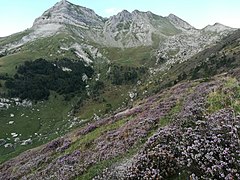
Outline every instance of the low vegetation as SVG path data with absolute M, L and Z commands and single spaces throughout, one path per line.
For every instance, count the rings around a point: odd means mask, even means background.
M 60 94 L 67 94 L 79 92 L 84 92 L 86 84 L 83 80 L 83 75 L 90 79 L 94 72 L 91 67 L 87 67 L 81 62 L 73 62 L 66 59 L 61 61 L 51 62 L 47 61 L 43 59 L 38 59 L 34 61 L 27 61 L 22 65 L 18 68 L 17 72 L 12 79 L 8 79 L 5 83 L 6 88 L 9 88 L 9 97 L 18 97 L 22 99 L 36 100 L 36 101 L 49 99 L 50 91 L 54 91 Z

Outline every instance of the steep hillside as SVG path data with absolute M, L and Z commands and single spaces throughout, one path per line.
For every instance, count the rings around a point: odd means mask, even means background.
M 149 12 L 141 12 L 136 10 L 131 13 L 125 10 L 116 15 L 113 16 L 108 19 L 103 18 L 96 14 L 93 10 L 73 4 L 63 0 L 54 5 L 54 6 L 43 13 L 40 17 L 36 19 L 29 31 L 16 35 L 1 42 L 2 46 L 1 45 L 0 53 L 18 48 L 27 43 L 45 37 L 49 37 L 61 33 L 65 33 L 76 38 L 80 39 L 86 43 L 92 42 L 109 47 L 127 47 L 150 46 L 155 45 L 157 49 L 159 45 L 169 44 L 172 38 L 180 36 L 184 40 L 190 32 L 192 40 L 195 42 L 194 48 L 200 47 L 201 49 L 217 40 L 221 39 L 221 36 L 234 30 L 234 29 L 217 24 L 213 26 L 209 26 L 202 30 L 198 30 L 183 20 L 172 14 L 167 17 L 163 17 Z M 161 43 L 165 40 L 164 44 Z
M 134 103 L 134 107 L 114 114 L 105 118 L 92 122 L 73 132 L 36 149 L 28 151 L 0 166 L 1 171 L 0 175 L 1 179 L 21 179 L 19 178 L 28 179 L 50 178 L 57 179 L 92 179 L 111 179 L 160 178 L 164 179 L 172 177 L 176 179 L 179 178 L 195 177 L 204 178 L 238 178 L 240 169 L 239 162 L 240 141 L 239 130 L 240 125 L 239 114 L 239 94 L 240 90 L 238 77 L 234 78 L 229 74 L 222 76 L 214 77 L 211 81 L 202 83 L 198 81 L 184 82 L 148 98 Z M 228 94 L 224 94 L 227 90 Z
M 35 20 L 32 27 L 24 31 L 0 39 L 0 179 L 139 179 L 163 179 L 170 178 L 174 179 L 199 178 L 208 179 L 239 178 L 239 130 L 240 124 L 239 85 L 240 31 L 217 23 L 198 30 L 174 14 L 164 17 L 148 12 L 135 11 L 129 12 L 125 10 L 109 18 L 102 18 L 90 9 L 62 0 L 46 11 Z
M 240 72 L 238 67 L 239 53 L 239 30 L 225 39 L 218 44 L 198 54 L 188 61 L 188 66 L 184 63 L 175 66 L 163 76 L 164 82 L 156 84 L 151 83 L 147 90 L 155 89 L 162 89 L 154 95 L 139 95 L 140 99 L 136 100 L 127 108 L 118 111 L 114 111 L 87 123 L 82 123 L 79 128 L 48 143 L 37 148 L 27 151 L 16 157 L 0 165 L 0 178 L 5 179 L 37 179 L 41 178 L 66 179 L 134 179 L 138 178 L 147 179 L 151 178 L 170 179 L 202 178 L 207 179 L 213 178 L 220 179 L 238 179 L 240 170 L 239 162 L 240 142 L 240 106 L 239 102 L 240 86 Z M 208 66 L 214 72 L 207 75 L 203 65 L 207 57 L 213 61 L 208 60 Z M 137 89 L 136 93 L 140 93 L 147 84 L 143 83 Z M 223 52 L 227 58 L 236 60 L 229 62 L 225 62 Z M 159 79 L 159 74 L 154 75 L 149 80 Z M 179 71 L 185 66 L 185 76 Z M 163 83 L 170 83 L 168 89 Z M 172 78 L 178 76 L 175 82 Z M 194 72 L 199 73 L 195 77 Z
M 239 63 L 239 58 L 240 50 L 239 52 L 240 43 L 239 45 L 240 31 L 238 30 L 226 37 L 221 41 L 214 46 L 208 48 L 197 54 L 191 58 L 186 62 L 178 64 L 179 65 L 174 66 L 169 70 L 169 74 L 170 76 L 174 74 L 180 78 L 183 74 L 187 74 L 186 78 L 193 79 L 202 78 L 200 77 L 208 78 L 214 75 L 226 72 L 231 72 L 234 68 L 238 68 L 240 64 Z

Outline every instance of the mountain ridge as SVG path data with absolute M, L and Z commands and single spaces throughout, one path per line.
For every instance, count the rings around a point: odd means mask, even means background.
M 194 32 L 198 33 L 198 30 L 185 21 L 173 14 L 170 14 L 166 17 L 161 16 L 154 14 L 150 11 L 146 12 L 142 12 L 138 10 L 132 12 L 124 11 L 121 12 L 108 18 L 104 18 L 98 15 L 92 10 L 88 8 L 73 4 L 67 1 L 58 1 L 55 5 L 44 12 L 40 17 L 36 18 L 31 29 L 33 32 L 28 35 L 23 37 L 19 46 L 23 45 L 38 38 L 49 37 L 61 32 L 69 32 L 68 27 L 69 25 L 76 29 L 75 31 L 77 36 L 86 38 L 86 39 L 100 44 L 105 46 L 124 47 L 148 46 L 154 44 L 155 39 L 151 37 L 156 35 L 161 39 L 167 39 L 168 37 L 183 33 Z M 217 33 L 222 33 L 233 31 L 231 28 L 220 28 Z M 2 47 L 0 50 L 2 53 L 6 48 Z M 4 44 L 9 48 L 10 45 Z M 16 44 L 12 47 L 15 48 Z
M 172 14 L 166 17 L 157 15 L 149 11 L 143 12 L 136 10 L 129 12 L 125 10 L 107 19 L 100 17 L 91 10 L 62 0 L 46 11 L 35 20 L 33 28 L 0 40 L 0 170 L 0 179 L 125 179 L 222 179 L 240 178 L 239 172 L 240 168 L 239 157 L 240 104 L 239 100 L 240 84 L 240 32 L 217 23 L 204 29 L 197 29 L 182 19 Z

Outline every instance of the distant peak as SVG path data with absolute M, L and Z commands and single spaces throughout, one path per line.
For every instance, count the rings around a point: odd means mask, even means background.
M 63 25 L 68 24 L 80 26 L 89 26 L 89 25 L 98 27 L 103 26 L 103 18 L 99 16 L 91 9 L 77 5 L 73 4 L 66 0 L 62 0 L 58 2 L 52 7 L 46 11 L 38 18 L 34 21 L 34 26 L 49 24 L 59 24 Z
M 66 0 L 61 0 L 60 3 L 64 5 L 67 5 L 69 2 Z
M 230 28 L 230 27 L 217 22 L 217 24 L 216 22 L 213 26 L 225 27 Z
M 150 11 L 147 11 L 147 14 L 154 14 Z
M 218 23 L 212 24 L 214 25 L 209 25 L 202 29 L 205 31 L 217 32 L 230 31 L 235 29 L 230 27 L 217 22 Z
M 187 21 L 185 21 L 179 17 L 171 13 L 171 14 L 168 15 L 167 18 L 172 20 L 176 20 L 185 22 Z
M 171 13 L 168 15 L 168 18 L 178 18 L 181 19 L 175 15 Z
M 63 7 L 67 7 L 70 3 L 69 2 L 65 0 L 62 0 L 58 2 L 53 6 L 54 9 L 54 7 L 58 8 Z
M 214 26 L 222 25 L 222 24 L 217 22 L 217 23 L 214 24 Z
M 175 26 L 180 28 L 183 29 L 188 30 L 193 29 L 195 28 L 188 23 L 182 19 L 177 16 L 173 14 L 169 14 L 167 17 L 174 26 L 175 24 Z
M 126 10 L 122 10 L 124 11 L 120 12 L 120 14 L 132 14 L 128 11 Z
M 60 0 L 62 1 L 59 1 L 55 4 L 67 4 L 67 1 L 65 0 Z
M 209 25 L 204 28 L 216 27 L 220 27 L 230 28 L 232 27 L 227 26 L 217 22 L 217 23 L 212 24 L 214 25 Z
M 116 17 L 122 19 L 131 19 L 132 14 L 128 11 L 126 10 L 124 10 L 118 13 L 118 14 L 113 17 Z
M 131 13 L 135 14 L 139 14 L 141 12 L 139 10 L 135 10 Z

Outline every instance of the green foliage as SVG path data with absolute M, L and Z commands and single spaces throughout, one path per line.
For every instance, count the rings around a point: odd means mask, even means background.
M 208 61 L 204 61 L 191 70 L 190 75 L 191 73 L 191 79 L 196 79 L 205 77 L 210 77 L 222 72 L 227 71 L 225 70 L 233 68 L 235 67 L 234 62 L 235 64 L 236 58 L 234 57 L 228 57 L 224 54 L 221 58 L 216 57 L 216 55 L 212 55 L 209 59 Z
M 177 102 L 173 108 L 172 108 L 168 114 L 159 120 L 159 126 L 162 127 L 169 125 L 172 121 L 173 118 L 174 120 L 174 116 L 175 116 L 181 111 L 182 105 L 182 101 L 177 101 Z
M 103 91 L 105 86 L 103 81 L 98 81 L 100 80 L 96 81 L 95 81 L 92 86 L 91 89 L 93 98 L 94 97 L 96 97 L 100 95 Z
M 66 133 L 70 130 L 68 119 L 69 121 L 68 113 L 71 109 L 73 104 L 74 104 L 73 100 L 68 102 L 64 101 L 63 97 L 56 94 L 50 96 L 48 101 L 40 102 L 35 104 L 31 107 L 24 107 L 12 106 L 6 110 L 0 110 L 0 124 L 1 122 L 0 131 L 0 137 L 4 139 L 10 138 L 6 142 L 14 144 L 14 139 L 10 134 L 14 132 L 19 134 L 20 141 L 25 140 L 30 138 L 34 141 L 31 145 L 22 146 L 18 144 L 13 148 L 4 148 L 2 145 L 0 148 L 0 163 L 9 159 L 16 156 L 22 152 L 26 150 L 40 145 L 48 142 L 53 139 Z M 8 121 L 14 121 L 14 124 L 9 124 Z M 14 114 L 15 116 L 10 118 L 10 114 Z M 38 135 L 34 134 L 37 133 Z
M 142 67 L 138 68 L 122 66 L 118 66 L 114 65 L 112 68 L 110 73 L 109 74 L 108 78 L 111 80 L 112 84 L 118 85 L 127 84 L 133 84 L 137 82 L 141 77 L 142 75 L 146 73 L 146 69 Z
M 215 112 L 221 109 L 231 107 L 229 108 L 233 108 L 236 112 L 240 112 L 240 99 L 239 101 L 240 95 L 240 87 L 238 81 L 234 78 L 227 77 L 225 85 L 224 86 L 217 90 L 210 93 L 208 96 L 207 103 L 208 101 L 208 111 L 211 113 Z
M 179 82 L 186 79 L 187 78 L 187 74 L 184 72 L 179 75 L 178 76 L 177 81 Z
M 112 106 L 109 102 L 108 104 L 107 102 L 106 107 L 105 113 L 109 113 L 112 109 Z
M 49 95 L 50 95 L 50 91 L 54 91 L 60 94 L 68 94 L 72 93 L 81 92 L 85 90 L 86 83 L 82 79 L 82 75 L 85 74 L 90 78 L 93 74 L 93 69 L 84 65 L 83 62 L 73 62 L 67 59 L 62 60 L 54 62 L 54 63 L 47 61 L 43 59 L 38 59 L 34 61 L 25 61 L 24 65 L 20 65 L 17 72 L 12 79 L 8 79 L 5 83 L 6 88 L 9 88 L 9 97 L 20 97 L 21 99 L 40 100 L 48 99 Z M 68 68 L 70 71 L 65 71 L 61 68 Z
M 101 117 L 103 115 L 107 112 L 115 111 L 118 108 L 126 105 L 127 99 L 129 98 L 128 94 L 129 88 L 132 86 L 128 85 L 122 85 L 117 87 L 113 85 L 109 84 L 106 84 L 104 88 L 103 90 L 102 88 L 100 95 L 98 96 L 91 95 L 90 99 L 83 99 L 83 100 L 79 107 L 76 111 L 78 116 L 82 119 L 87 119 L 92 118 L 94 114 L 96 114 Z M 110 106 L 106 104 L 111 104 L 111 109 L 108 107 Z M 91 89 L 91 85 L 90 88 L 88 89 Z
M 141 47 L 128 48 L 124 49 L 118 48 L 105 48 L 102 50 L 104 55 L 114 63 L 123 66 L 139 67 L 143 66 L 146 67 L 150 67 L 154 65 L 156 61 L 152 55 L 155 51 L 151 46 L 139 46 Z

